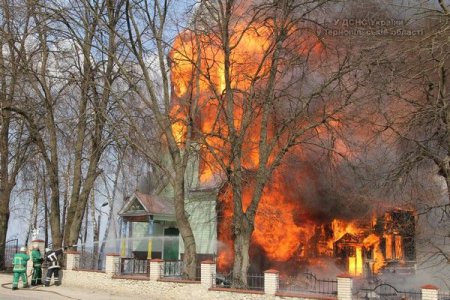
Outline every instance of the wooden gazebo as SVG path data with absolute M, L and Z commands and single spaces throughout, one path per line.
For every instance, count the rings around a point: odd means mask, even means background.
M 162 258 L 166 260 L 175 260 L 179 259 L 179 232 L 176 225 L 174 205 L 172 200 L 161 196 L 144 194 L 136 191 L 128 200 L 121 209 L 118 214 L 121 219 L 121 257 L 132 257 L 140 259 Z

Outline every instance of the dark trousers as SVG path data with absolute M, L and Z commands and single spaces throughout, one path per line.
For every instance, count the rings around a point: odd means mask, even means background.
M 47 271 L 47 273 L 45 281 L 45 286 L 49 286 L 50 284 L 51 279 L 52 275 L 54 275 L 54 279 L 55 285 L 59 286 L 60 285 L 59 272 L 59 268 L 49 268 Z

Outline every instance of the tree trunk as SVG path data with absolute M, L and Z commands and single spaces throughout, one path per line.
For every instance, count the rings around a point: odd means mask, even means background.
M 112 195 L 109 202 L 109 213 L 104 236 L 100 247 L 99 254 L 99 258 L 98 263 L 100 268 L 101 258 L 103 257 L 104 251 L 109 235 L 110 227 L 113 216 L 114 210 L 114 206 L 117 189 L 119 176 L 122 166 L 122 161 L 124 156 L 125 150 L 124 150 L 118 158 L 118 162 L 116 170 L 114 179 Z M 115 238 L 117 237 L 115 234 Z
M 233 273 L 232 288 L 248 288 L 247 275 L 250 266 L 249 253 L 252 231 L 253 233 L 253 227 L 249 223 L 244 215 L 239 219 L 235 217 L 233 221 L 234 227 L 234 256 Z
M 28 231 L 26 236 L 25 245 L 28 245 L 30 236 L 31 236 L 31 241 L 33 241 L 33 239 L 32 235 L 33 229 L 37 229 L 37 219 L 38 211 L 37 213 L 38 208 L 39 194 L 39 178 L 36 174 L 35 177 L 33 188 L 34 191 L 33 196 L 33 201 L 32 208 L 30 216 L 30 220 L 28 228 Z
M 65 186 L 64 190 L 63 203 L 62 220 L 64 224 L 66 224 L 68 206 L 70 203 L 68 199 L 69 190 L 70 186 L 70 175 L 71 165 L 71 161 L 69 160 L 64 180 L 65 180 Z M 62 228 L 61 236 L 62 235 L 64 240 L 64 244 L 66 245 L 65 241 L 65 237 L 66 227 L 65 225 Z
M 86 111 L 88 99 L 87 95 L 89 86 L 87 82 L 90 78 L 84 80 L 82 86 L 83 96 L 79 108 L 80 115 L 77 128 L 77 137 L 75 145 L 75 153 L 72 182 L 72 190 L 70 198 L 70 203 L 67 212 L 67 217 L 65 221 L 64 241 L 65 245 L 74 245 L 77 243 L 70 239 L 71 229 L 80 199 L 80 192 L 82 184 L 82 172 L 83 150 L 85 146 L 86 125 L 87 123 Z M 84 70 L 85 69 L 87 73 L 90 69 L 90 64 L 85 62 Z M 91 76 L 88 73 L 87 76 Z
M 87 241 L 88 229 L 88 222 L 89 206 L 86 206 L 85 213 L 84 222 L 85 220 L 84 232 L 82 236 L 81 237 L 81 252 L 84 253 L 85 251 Z
M 62 242 L 60 216 L 59 189 L 58 173 L 55 169 L 49 171 L 53 173 L 50 177 L 51 198 L 50 199 L 50 222 L 51 230 L 52 244 L 54 248 L 59 248 L 62 246 Z
M 73 246 L 77 244 L 82 223 L 84 214 L 87 208 L 87 204 L 89 196 L 92 191 L 94 184 L 98 174 L 96 174 L 99 157 L 94 160 L 90 159 L 90 164 L 88 172 L 87 177 L 84 183 L 83 188 L 79 196 L 77 208 L 73 217 L 72 222 L 70 228 L 67 228 L 68 234 L 68 241 L 67 246 Z
M 0 189 L 0 270 L 3 270 L 5 268 L 4 261 L 5 255 L 4 257 L 5 252 L 6 240 L 7 235 L 8 223 L 10 215 L 9 206 L 10 195 L 10 191 L 2 189 L 1 191 Z
M 36 168 L 36 175 L 34 190 L 34 200 L 33 205 L 32 224 L 33 228 L 38 228 L 38 224 L 37 220 L 38 216 L 38 209 L 40 194 L 40 182 L 39 178 L 38 173 L 39 168 Z
M 92 267 L 95 268 L 97 264 L 98 258 L 98 249 L 99 235 L 99 231 L 101 212 L 99 215 L 99 221 L 97 224 L 95 210 L 95 196 L 93 191 L 91 194 L 91 210 L 92 228 L 93 240 Z
M 447 193 L 447 198 L 449 204 L 450 202 L 450 178 L 449 176 L 445 176 L 446 185 Z
M 4 269 L 4 256 L 5 252 L 6 238 L 8 227 L 8 223 L 10 215 L 9 207 L 11 190 L 9 182 L 8 164 L 9 156 L 9 145 L 8 141 L 9 127 L 9 114 L 2 111 L 1 114 L 0 147 L 0 216 L 0 269 Z
M 48 209 L 48 205 L 47 188 L 46 183 L 45 170 L 43 170 L 42 177 L 43 194 L 44 212 L 44 223 L 45 221 L 44 228 L 44 241 L 45 247 L 48 247 L 49 243 L 49 239 L 48 232 L 49 226 Z
M 178 167 L 176 179 L 174 186 L 174 191 L 175 211 L 177 223 L 183 240 L 184 246 L 183 269 L 183 277 L 194 280 L 196 276 L 197 257 L 196 256 L 196 244 L 193 232 L 191 227 L 187 216 L 185 210 L 185 197 L 184 176 L 184 172 L 181 171 L 182 167 Z
M 98 263 L 99 268 L 101 266 L 101 262 L 104 255 L 106 243 L 107 243 L 109 237 L 109 233 L 111 225 L 111 223 L 114 211 L 113 210 L 113 205 L 114 201 L 113 199 L 110 203 L 110 208 L 104 235 L 102 242 L 100 246 Z M 113 237 L 116 238 L 116 237 L 117 236 Z

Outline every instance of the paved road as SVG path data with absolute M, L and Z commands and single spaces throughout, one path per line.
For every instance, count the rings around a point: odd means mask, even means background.
M 50 287 L 44 287 L 42 286 L 26 288 L 26 289 L 21 288 L 22 284 L 20 281 L 19 285 L 19 289 L 14 291 L 12 289 L 12 274 L 6 274 L 2 273 L 0 276 L 0 299 L 8 299 L 17 300 L 22 299 L 45 300 L 49 299 L 56 300 L 66 300 L 70 299 L 79 300 L 115 300 L 128 299 L 139 300 L 144 298 L 138 296 L 122 294 L 123 295 L 109 293 L 104 291 L 97 291 L 62 285 L 58 286 L 51 285 Z M 146 297 L 147 300 L 150 298 Z

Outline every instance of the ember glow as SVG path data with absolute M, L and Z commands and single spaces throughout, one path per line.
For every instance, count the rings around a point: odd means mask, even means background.
M 286 175 L 283 163 L 274 173 L 269 184 L 265 187 L 256 218 L 252 242 L 253 247 L 263 250 L 254 255 L 263 255 L 266 261 L 281 263 L 299 262 L 320 263 L 320 257 L 334 257 L 343 268 L 352 275 L 360 275 L 364 272 L 377 272 L 386 264 L 386 259 L 403 258 L 402 237 L 398 235 L 377 233 L 375 229 L 378 216 L 363 224 L 353 220 L 335 218 L 317 219 L 305 205 L 300 197 L 292 197 L 291 193 L 286 192 L 293 188 Z M 196 35 L 191 32 L 186 32 L 179 35 L 175 41 L 171 55 L 171 78 L 173 85 L 173 108 L 170 114 L 175 121 L 171 127 L 178 143 L 182 143 L 185 137 L 188 112 L 194 102 L 201 115 L 195 121 L 198 128 L 205 136 L 206 142 L 210 147 L 227 150 L 227 128 L 219 112 L 225 92 L 224 56 L 214 35 Z M 232 52 L 230 71 L 230 88 L 234 90 L 247 91 L 256 77 L 263 78 L 268 76 L 269 60 L 262 59 L 269 47 L 272 33 L 269 27 L 261 26 L 253 30 L 248 30 L 243 33 L 237 27 L 235 35 L 230 38 L 234 44 L 241 38 Z M 218 266 L 220 271 L 229 270 L 233 262 L 233 246 L 231 234 L 231 224 L 233 208 L 232 191 L 229 186 L 225 186 L 219 195 L 219 213 L 218 236 L 220 246 L 218 250 Z M 258 149 L 261 127 L 256 105 L 255 121 L 250 125 L 243 150 L 245 159 L 243 163 L 244 169 L 250 173 L 257 169 L 260 160 Z M 202 149 L 199 176 L 201 184 L 207 185 L 215 181 L 220 169 L 214 157 L 206 149 Z M 298 43 L 289 45 L 303 55 L 312 57 L 322 55 L 322 46 L 315 38 L 300 33 L 295 39 Z M 234 106 L 234 124 L 238 130 L 241 126 L 243 107 L 252 106 L 243 94 L 236 94 Z M 253 179 L 250 175 L 243 189 L 243 209 L 247 209 L 253 195 Z M 343 141 L 336 139 L 334 143 L 335 150 L 344 155 L 351 155 L 350 151 Z M 306 185 L 309 174 L 298 172 L 290 175 L 300 178 L 299 182 Z M 340 127 L 340 120 L 331 120 L 328 126 Z M 317 135 L 327 134 L 326 128 L 317 127 Z M 293 150 L 302 156 L 302 149 L 297 148 Z M 221 159 L 226 162 L 228 158 L 225 154 Z

